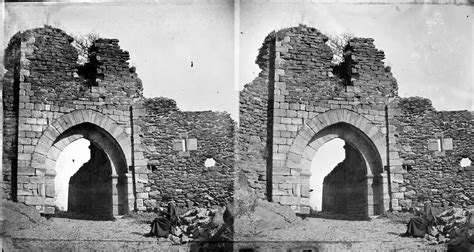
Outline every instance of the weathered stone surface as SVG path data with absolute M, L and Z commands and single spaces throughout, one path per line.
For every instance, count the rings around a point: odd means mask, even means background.
M 463 191 L 471 195 L 474 191 L 472 180 L 472 174 L 461 168 L 460 163 L 461 158 L 467 157 L 473 160 L 474 139 L 472 133 L 473 125 L 472 112 L 466 111 L 436 111 L 432 106 L 430 100 L 418 97 L 400 99 L 396 104 L 401 110 L 400 115 L 395 117 L 397 124 L 398 141 L 403 147 L 400 152 L 400 157 L 408 161 L 404 162 L 407 172 L 403 174 L 403 180 L 400 185 L 406 188 L 405 197 L 415 202 L 422 202 L 424 198 L 430 199 L 434 204 L 443 205 L 467 206 L 474 204 L 473 197 L 463 197 L 464 194 L 458 192 Z
M 153 204 L 143 204 L 154 195 L 162 205 L 173 199 L 180 205 L 191 204 L 203 206 L 221 204 L 232 199 L 234 123 L 228 114 L 209 112 L 180 112 L 172 99 L 144 99 L 142 83 L 134 69 L 129 66 L 129 53 L 121 49 L 117 39 L 100 38 L 94 41 L 88 52 L 88 62 L 79 66 L 77 52 L 71 43 L 74 39 L 59 29 L 47 26 L 14 34 L 5 52 L 5 76 L 2 80 L 3 88 L 3 156 L 4 197 L 10 199 L 21 197 L 21 201 L 34 205 L 44 213 L 49 212 L 50 199 L 55 195 L 54 186 L 41 184 L 45 179 L 57 175 L 54 171 L 57 158 L 67 145 L 80 138 L 86 138 L 100 146 L 115 165 L 115 170 L 104 175 L 108 184 L 114 172 L 114 183 L 128 189 L 115 188 L 111 198 L 95 205 L 114 204 L 114 215 L 118 204 L 126 209 L 133 209 L 133 190 L 130 167 L 132 162 L 131 148 L 132 118 L 134 125 L 134 154 L 137 196 L 140 209 L 154 208 Z M 183 155 L 173 152 L 169 147 L 176 133 L 190 133 L 186 146 L 191 153 Z M 84 181 L 77 189 L 83 192 L 89 187 L 100 186 L 90 181 Z M 214 157 L 218 165 L 210 168 L 204 167 L 204 159 Z M 18 180 L 28 177 L 30 181 L 27 187 L 15 182 L 14 174 L 18 174 Z M 208 195 L 208 197 L 193 197 L 192 202 L 186 202 L 185 195 L 190 193 L 197 195 Z M 74 182 L 85 176 L 82 171 L 74 178 Z M 96 201 L 104 195 L 98 195 L 96 200 L 88 198 L 85 202 Z M 158 168 L 153 171 L 147 169 L 147 164 Z
M 234 154 L 234 136 L 235 124 L 228 114 L 209 111 L 199 112 L 184 112 L 179 110 L 174 100 L 163 98 L 146 99 L 144 103 L 145 116 L 140 117 L 143 123 L 139 127 L 143 135 L 143 144 L 154 148 L 146 148 L 145 155 L 151 168 L 146 186 L 150 187 L 149 197 L 156 200 L 162 206 L 166 206 L 171 199 L 181 206 L 188 204 L 204 207 L 224 204 L 233 200 Z M 207 168 L 204 164 L 207 158 L 213 158 L 216 162 L 215 166 Z M 186 155 L 181 155 L 183 152 L 182 148 L 186 148 Z M 174 147 L 175 143 L 180 145 L 178 149 Z
M 445 202 L 440 192 L 451 191 L 449 202 L 470 205 L 472 200 L 464 200 L 461 194 L 453 192 L 462 188 L 472 196 L 472 180 L 469 185 L 469 172 L 458 170 L 458 163 L 462 156 L 472 158 L 472 112 L 436 112 L 428 99 L 413 98 L 401 99 L 398 95 L 397 83 L 389 68 L 384 66 L 384 53 L 374 47 L 374 40 L 369 38 L 351 38 L 344 50 L 344 61 L 335 66 L 330 63 L 334 53 L 325 43 L 328 38 L 317 29 L 301 25 L 271 33 L 265 38 L 256 60 L 261 70 L 258 78 L 246 85 L 240 93 L 240 125 L 238 137 L 238 169 L 244 171 L 257 195 L 287 204 L 292 203 L 292 208 L 297 210 L 304 200 L 293 200 L 296 195 L 294 190 L 279 190 L 283 188 L 291 188 L 290 182 L 309 180 L 312 155 L 326 142 L 338 137 L 354 145 L 370 161 L 366 171 L 372 180 L 363 182 L 376 186 L 365 195 L 369 209 L 382 206 L 378 213 L 388 209 L 391 198 L 393 210 L 399 210 L 409 204 L 404 198 L 415 201 L 419 195 L 423 195 L 435 202 Z M 387 178 L 388 163 L 392 177 L 391 181 L 385 181 L 383 191 L 380 176 Z M 374 202 L 374 198 L 385 198 L 384 202 Z M 423 192 L 432 188 L 438 189 L 428 194 Z M 281 173 L 282 169 L 290 169 L 290 174 Z M 388 186 L 391 186 L 392 195 L 388 195 Z M 344 182 L 341 187 L 349 187 Z M 350 125 L 353 129 L 341 125 Z

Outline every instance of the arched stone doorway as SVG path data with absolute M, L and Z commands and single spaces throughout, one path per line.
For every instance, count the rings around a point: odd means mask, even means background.
M 291 168 L 300 169 L 299 182 L 302 186 L 301 192 L 296 196 L 300 197 L 299 209 L 307 207 L 307 198 L 309 193 L 303 190 L 309 190 L 309 182 L 311 175 L 311 161 L 320 147 L 332 139 L 339 138 L 345 141 L 346 159 L 343 163 L 329 174 L 325 182 L 323 193 L 323 209 L 348 214 L 360 218 L 383 213 L 389 200 L 386 175 L 383 169 L 385 162 L 385 140 L 379 126 L 372 124 L 369 120 L 354 112 L 344 109 L 333 110 L 320 114 L 306 122 L 295 138 L 289 152 L 286 165 Z
M 326 127 L 316 133 L 309 143 L 308 147 L 316 151 L 325 143 L 330 140 L 337 137 L 345 141 L 346 158 L 329 174 L 325 178 L 323 186 L 323 211 L 328 211 L 340 213 L 362 218 L 372 215 L 377 214 L 381 212 L 380 206 L 382 189 L 381 174 L 383 172 L 380 157 L 376 149 L 366 135 L 355 127 L 345 122 L 339 122 Z M 302 179 L 307 179 L 303 176 Z
M 44 132 L 35 150 L 32 162 L 32 166 L 44 171 L 44 182 L 47 191 L 46 196 L 55 195 L 54 190 L 55 167 L 60 154 L 69 144 L 80 138 L 84 138 L 90 141 L 91 160 L 80 169 L 71 179 L 69 196 L 70 204 L 70 210 L 107 218 L 117 215 L 125 214 L 133 206 L 132 179 L 128 172 L 128 166 L 129 160 L 130 146 L 129 138 L 122 128 L 107 116 L 91 110 L 78 110 L 56 119 Z M 46 198 L 45 205 L 53 206 L 55 198 Z

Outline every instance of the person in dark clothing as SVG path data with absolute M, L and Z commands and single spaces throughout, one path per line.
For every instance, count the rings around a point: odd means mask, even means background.
M 178 225 L 178 217 L 176 213 L 176 208 L 174 203 L 170 202 L 168 205 L 168 209 L 167 213 L 163 213 L 163 215 L 158 217 L 154 219 L 151 225 L 151 229 L 150 232 L 145 236 L 152 237 L 150 236 L 164 237 L 168 237 L 171 231 L 172 226 L 174 226 Z
M 429 231 L 431 227 L 437 223 L 437 220 L 432 210 L 431 203 L 427 201 L 424 205 L 424 209 L 421 216 L 419 217 L 415 217 L 410 219 L 409 223 L 407 225 L 407 230 L 405 234 L 402 236 L 423 237 L 428 233 L 428 235 L 430 231 Z

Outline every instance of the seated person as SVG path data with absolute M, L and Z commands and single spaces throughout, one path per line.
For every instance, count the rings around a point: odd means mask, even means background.
M 158 217 L 154 219 L 151 225 L 151 229 L 150 231 L 146 236 L 168 237 L 171 231 L 172 226 L 176 226 L 178 223 L 178 217 L 176 213 L 175 203 L 171 202 L 168 205 L 168 212 L 163 213 Z
M 426 202 L 424 205 L 424 209 L 422 213 L 418 212 L 415 208 L 415 215 L 422 215 L 418 217 L 411 218 L 408 224 L 407 225 L 407 230 L 405 234 L 402 236 L 423 237 L 428 233 L 429 235 L 430 228 L 437 223 L 437 220 L 432 210 L 432 207 L 430 202 Z

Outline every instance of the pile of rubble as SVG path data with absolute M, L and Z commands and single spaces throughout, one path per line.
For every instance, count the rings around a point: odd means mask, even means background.
M 437 225 L 432 227 L 429 234 L 425 237 L 433 244 L 447 243 L 450 244 L 459 244 L 468 241 L 474 241 L 474 209 L 468 210 L 460 208 L 452 208 L 443 212 L 436 216 L 438 221 Z
M 18 230 L 31 228 L 45 222 L 45 218 L 41 217 L 40 213 L 36 209 L 34 206 L 27 206 L 22 203 L 18 203 L 8 200 L 2 199 L 0 203 L 0 234 L 2 237 L 7 235 L 11 232 Z
M 175 244 L 180 244 L 192 242 L 205 242 L 212 241 L 221 242 L 232 241 L 233 237 L 232 235 L 233 231 L 232 227 L 233 223 L 232 209 L 228 205 L 227 207 L 215 209 L 197 208 L 192 209 L 179 216 L 178 225 L 171 227 L 171 234 L 166 238 Z

